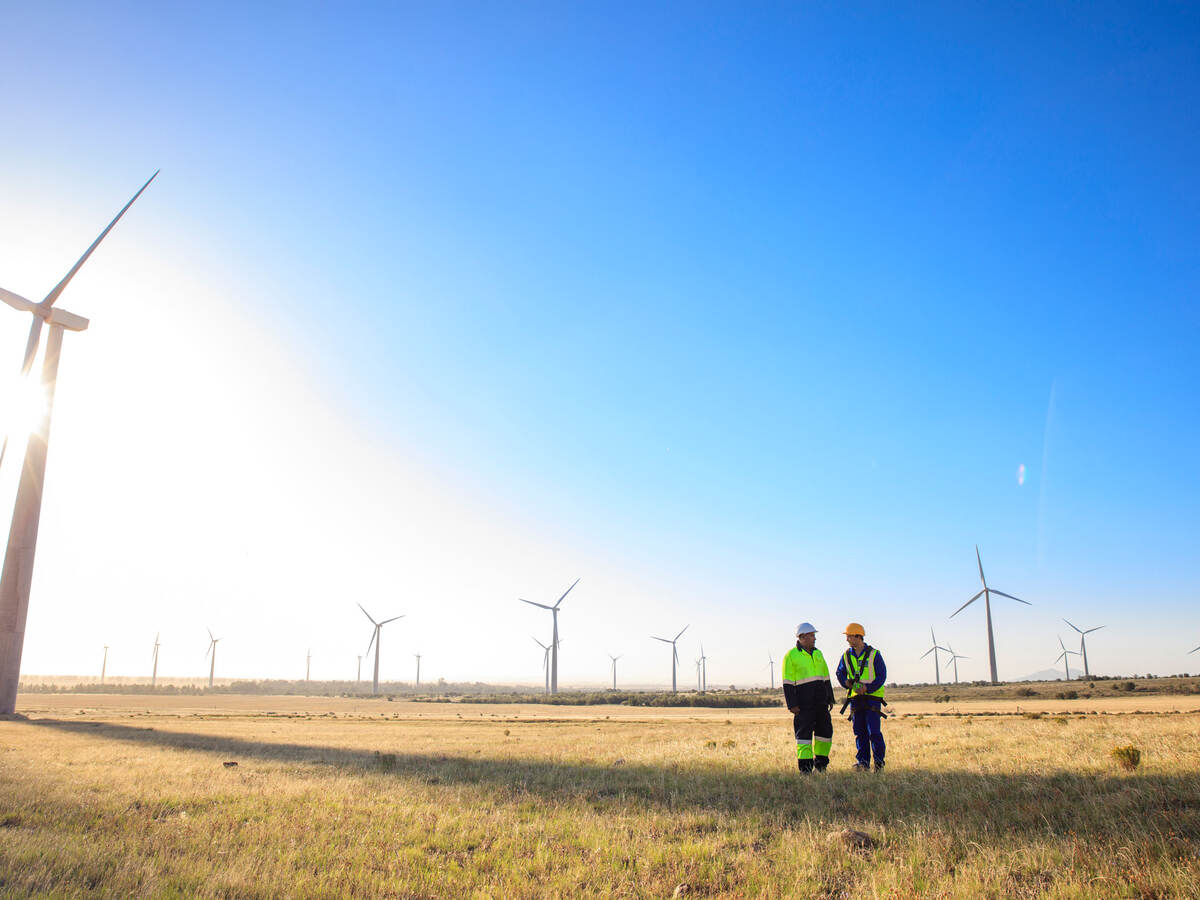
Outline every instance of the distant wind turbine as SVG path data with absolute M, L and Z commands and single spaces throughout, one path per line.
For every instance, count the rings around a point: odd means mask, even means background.
M 702 660 L 699 656 L 695 661 L 697 676 L 697 692 L 702 692 L 701 670 L 702 664 Z
M 560 605 L 573 588 L 577 585 L 580 579 L 578 577 L 575 582 L 563 593 L 553 606 L 543 604 L 518 598 L 520 601 L 552 612 L 553 626 L 552 640 L 550 647 L 549 693 L 558 693 L 558 653 L 557 649 L 559 643 L 557 623 L 557 616 Z
M 0 301 L 33 317 L 21 370 L 22 379 L 30 372 L 38 350 L 43 323 L 50 325 L 40 378 L 43 402 L 38 423 L 29 434 L 21 467 L 0 579 L 0 714 L 14 714 L 32 582 L 46 469 L 48 446 L 59 362 L 65 330 L 84 331 L 90 323 L 87 319 L 54 306 L 62 293 L 93 252 L 158 173 L 156 172 L 129 201 L 53 289 L 38 303 L 0 288 Z M 0 463 L 7 446 L 7 434 L 0 445 Z
M 305 680 L 307 683 L 310 679 L 311 663 L 311 648 L 307 649 L 306 662 L 306 673 Z
M 419 688 L 420 682 L 420 663 L 422 654 L 418 653 L 413 653 L 416 660 L 416 675 L 415 688 Z
M 769 661 L 768 666 L 770 674 L 770 682 L 772 692 L 775 688 L 774 677 L 775 668 L 774 670 L 775 662 L 769 650 L 768 657 Z
M 1103 625 L 1084 630 L 1080 629 L 1067 620 L 1062 620 L 1080 635 L 1082 660 L 1084 669 L 1085 677 L 1090 676 L 1085 638 L 1087 634 L 1107 626 Z
M 622 658 L 622 655 L 614 656 L 609 654 L 610 658 L 612 661 L 611 670 L 613 686 L 612 688 L 615 692 L 617 688 L 617 677 L 616 672 L 617 668 L 616 664 L 618 659 Z
M 705 654 L 702 642 L 700 648 L 701 674 L 701 692 L 707 692 L 707 661 L 708 657 Z
M 100 684 L 103 685 L 105 680 L 107 658 L 109 647 L 109 645 L 104 645 L 104 654 L 102 664 L 102 669 L 100 679 Z
M 157 666 L 158 666 L 160 642 L 159 641 L 160 633 L 156 633 L 155 641 L 153 646 L 152 661 L 152 680 L 151 684 L 152 688 L 156 686 Z
M 362 657 L 363 656 L 359 655 L 356 657 L 357 661 L 357 669 L 356 682 L 361 682 L 361 667 Z
M 383 626 L 406 616 L 403 614 L 377 623 L 361 604 L 357 604 L 374 627 L 373 633 L 366 652 L 368 655 L 373 644 L 375 648 L 373 684 L 372 694 L 379 694 L 379 677 L 380 655 L 381 631 Z
M 976 546 L 978 568 L 983 588 L 951 615 L 951 619 L 981 596 L 985 598 L 985 609 L 990 667 L 991 683 L 996 684 L 998 680 L 992 621 L 990 606 L 990 595 L 995 594 L 1028 605 L 1032 604 L 1001 591 L 988 587 L 982 567 L 978 546 Z
M 938 655 L 938 651 L 948 652 L 946 648 L 939 646 L 931 626 L 931 641 L 932 645 L 930 649 L 925 652 L 921 657 L 923 659 L 933 652 L 935 663 L 935 684 L 940 684 L 940 669 Z
M 690 625 L 685 625 L 683 629 L 672 639 L 668 639 L 655 636 L 650 636 L 654 639 L 672 645 L 672 692 L 677 692 L 677 680 L 676 675 L 677 669 L 677 665 L 679 658 L 676 646 L 678 640 Z
M 211 659 L 209 681 L 209 688 L 212 689 L 214 685 L 215 661 L 215 656 L 216 646 L 220 639 L 214 637 L 210 629 L 207 629 L 210 637 L 210 642 L 205 655 L 207 657 L 211 654 Z
M 1062 652 L 1054 662 L 1063 661 L 1066 671 L 1066 680 L 1071 680 L 1069 665 L 1069 655 L 1080 655 L 1078 651 L 1071 651 L 1066 648 L 1062 641 L 1061 637 L 1058 638 Z
M 950 657 L 947 662 L 947 666 L 953 663 L 955 684 L 958 684 L 959 680 L 957 668 L 957 659 L 968 659 L 969 657 L 956 654 L 948 645 L 948 652 L 950 653 Z

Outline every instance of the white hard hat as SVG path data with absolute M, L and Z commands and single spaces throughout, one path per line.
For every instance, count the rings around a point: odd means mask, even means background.
M 798 637 L 807 633 L 816 633 L 817 629 L 809 622 L 801 622 L 796 628 L 796 636 Z

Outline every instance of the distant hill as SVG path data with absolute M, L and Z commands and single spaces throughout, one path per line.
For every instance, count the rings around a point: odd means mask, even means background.
M 1039 682 L 1060 680 L 1064 680 L 1064 672 L 1061 670 L 1051 669 L 1043 670 L 1015 679 L 1015 681 L 1035 681 Z M 1076 680 L 1073 676 L 1072 681 Z M 1083 674 L 1081 669 L 1080 674 Z

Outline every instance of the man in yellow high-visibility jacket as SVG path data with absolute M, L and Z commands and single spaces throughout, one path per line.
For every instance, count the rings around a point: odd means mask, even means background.
M 800 772 L 824 771 L 828 765 L 833 733 L 831 714 L 834 697 L 827 664 L 820 650 L 815 648 L 816 630 L 811 623 L 803 622 L 796 629 L 797 644 L 788 651 L 783 660 L 782 675 L 785 704 L 793 716 L 793 726 L 797 749 L 798 768 Z

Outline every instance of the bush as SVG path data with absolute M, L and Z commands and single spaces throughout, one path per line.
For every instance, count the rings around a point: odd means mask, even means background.
M 1071 700 L 1078 699 L 1078 692 L 1074 690 L 1070 690 L 1068 691 L 1061 691 L 1056 694 L 1056 698 L 1062 700 Z
M 1116 760 L 1121 767 L 1127 770 L 1132 771 L 1138 768 L 1141 758 L 1141 753 L 1139 749 L 1131 745 L 1113 748 L 1110 752 L 1112 757 Z
M 1016 691 L 1016 695 L 1022 697 L 1032 697 L 1037 696 L 1037 692 L 1033 689 L 1029 687 L 1022 687 Z

